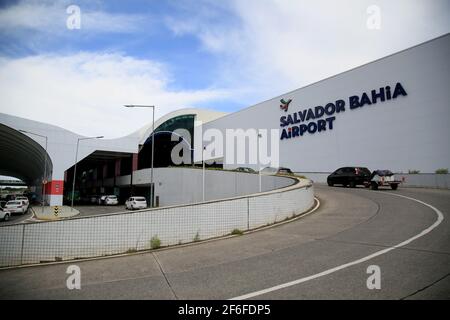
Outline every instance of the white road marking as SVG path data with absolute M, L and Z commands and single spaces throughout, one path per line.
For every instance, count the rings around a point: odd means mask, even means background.
M 236 297 L 229 299 L 232 300 L 242 300 L 251 298 L 275 291 L 283 289 L 289 287 L 328 275 L 343 269 L 362 263 L 379 256 L 389 252 L 395 249 L 402 247 L 427 234 L 439 225 L 444 219 L 442 212 L 433 206 L 420 200 L 413 198 L 401 195 L 383 192 L 383 193 L 391 195 L 408 199 L 419 203 L 432 209 L 437 215 L 437 220 L 430 226 L 418 234 L 396 245 L 376 252 L 372 254 L 357 260 L 335 267 L 319 273 L 292 281 L 268 288 L 258 291 L 246 294 Z

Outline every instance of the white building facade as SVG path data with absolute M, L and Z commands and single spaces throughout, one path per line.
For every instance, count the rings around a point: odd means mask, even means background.
M 398 172 L 406 172 L 410 170 L 419 170 L 425 173 L 433 173 L 440 168 L 450 168 L 450 89 L 450 34 L 438 38 L 277 97 L 212 121 L 203 126 L 204 131 L 211 128 L 218 129 L 225 135 L 226 130 L 231 128 L 254 129 L 279 129 L 279 154 L 280 166 L 288 167 L 297 172 L 331 172 L 342 166 L 364 166 L 372 170 L 386 168 Z M 258 167 L 251 162 L 235 164 Z M 224 163 L 225 168 L 235 166 Z

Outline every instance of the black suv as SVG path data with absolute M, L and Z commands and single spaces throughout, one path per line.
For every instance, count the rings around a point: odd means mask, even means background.
M 344 167 L 338 169 L 327 177 L 327 182 L 330 187 L 336 184 L 341 184 L 339 185 L 354 187 L 358 185 L 366 185 L 366 183 L 370 181 L 371 176 L 371 172 L 367 168 L 363 167 Z

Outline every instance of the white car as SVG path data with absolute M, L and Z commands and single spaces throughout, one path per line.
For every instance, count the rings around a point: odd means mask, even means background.
M 118 203 L 118 201 L 117 196 L 113 195 L 110 195 L 105 198 L 104 203 L 106 205 L 117 205 Z
M 25 214 L 28 210 L 28 205 L 25 201 L 21 200 L 11 200 L 7 202 L 5 206 L 5 209 L 11 213 L 16 213 Z
M 147 203 L 145 197 L 131 197 L 125 202 L 126 209 L 130 210 L 139 209 L 143 209 L 147 208 Z
M 8 221 L 11 215 L 11 213 L 9 211 L 2 208 L 0 208 L 0 220 L 7 221 Z
M 105 203 L 105 199 L 108 197 L 105 195 L 101 196 L 97 199 L 97 204 L 98 204 L 100 205 Z
M 29 204 L 29 199 L 25 196 L 18 196 L 13 200 L 20 201 L 24 201 L 28 206 Z

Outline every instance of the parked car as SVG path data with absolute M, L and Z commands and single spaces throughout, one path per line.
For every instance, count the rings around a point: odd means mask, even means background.
M 16 196 L 12 194 L 7 194 L 5 199 L 7 200 L 5 201 L 10 201 L 15 199 Z
M 25 214 L 28 210 L 28 205 L 25 201 L 21 200 L 11 200 L 6 203 L 5 209 L 11 213 L 16 213 Z
M 278 170 L 277 174 L 285 174 L 290 175 L 294 174 L 291 169 L 284 167 L 279 167 Z
M 107 205 L 116 205 L 118 204 L 118 200 L 117 196 L 113 195 L 109 195 L 108 197 L 107 195 L 104 201 L 104 204 Z
M 141 197 L 137 196 L 135 197 L 131 197 L 125 202 L 126 209 L 130 210 L 139 209 L 143 209 L 147 208 L 147 203 L 145 197 Z
M 364 167 L 343 167 L 338 169 L 331 174 L 327 178 L 327 182 L 329 186 L 333 186 L 337 184 L 345 186 L 355 187 L 358 185 L 362 185 L 366 186 L 366 185 L 370 180 L 371 173 L 370 170 Z
M 93 204 L 97 204 L 98 202 L 99 196 L 95 195 L 91 195 L 93 196 L 90 196 L 90 203 Z
M 104 204 L 106 199 L 107 195 L 103 195 L 99 197 L 98 196 L 97 203 L 97 204 L 102 205 L 100 204 Z
M 25 201 L 28 206 L 29 204 L 29 199 L 25 196 L 16 196 L 14 200 L 18 200 L 21 201 L 19 200 Z
M 11 215 L 11 212 L 5 209 L 1 208 L 0 209 L 0 220 L 7 221 L 8 221 Z
M 287 175 L 292 175 L 293 173 L 291 169 L 284 167 L 266 167 L 260 171 L 261 174 L 268 175 L 285 174 L 283 175 L 289 174 Z
M 241 172 L 252 173 L 256 173 L 256 171 L 250 168 L 246 167 L 239 167 L 237 168 L 233 171 Z
M 397 190 L 398 186 L 402 181 L 398 180 L 396 180 L 395 175 L 389 170 L 376 170 L 372 172 L 370 179 L 366 186 L 371 188 L 372 190 L 376 190 L 381 186 L 390 186 L 393 190 Z

